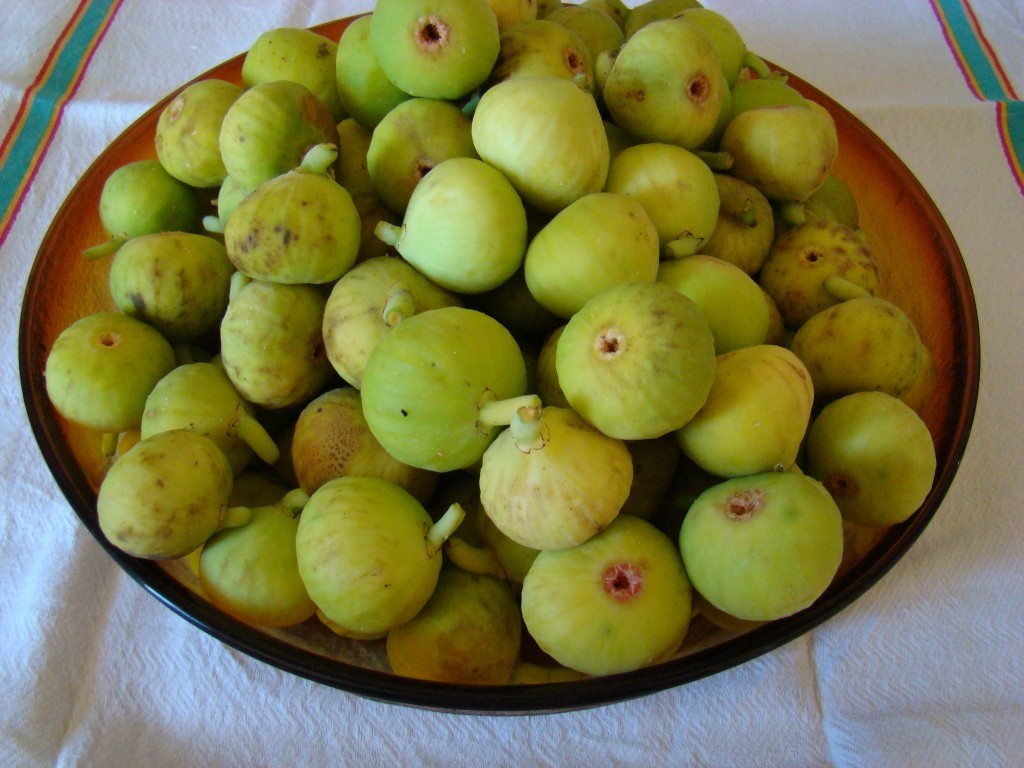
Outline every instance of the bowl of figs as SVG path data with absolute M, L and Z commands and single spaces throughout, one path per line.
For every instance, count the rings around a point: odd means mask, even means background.
M 543 713 L 608 704 L 687 684 L 770 652 L 833 617 L 882 578 L 937 514 L 966 448 L 977 399 L 980 363 L 978 318 L 967 270 L 946 222 L 913 174 L 874 133 L 825 93 L 749 50 L 733 22 L 692 0 L 506 3 L 499 0 L 379 0 L 371 13 L 310 28 L 269 28 L 244 53 L 188 82 L 156 104 L 97 157 L 67 198 L 42 242 L 25 290 L 19 344 L 23 394 L 40 451 L 75 515 L 120 567 L 170 609 L 231 647 L 283 670 L 350 693 L 402 705 L 466 713 Z

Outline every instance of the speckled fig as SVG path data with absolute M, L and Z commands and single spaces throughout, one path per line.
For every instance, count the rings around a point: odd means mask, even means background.
M 199 188 L 211 188 L 221 186 L 227 174 L 219 148 L 219 138 L 221 126 L 228 109 L 242 93 L 242 88 L 234 83 L 215 78 L 198 81 L 182 89 L 162 111 L 159 117 L 154 139 L 158 159 L 168 173 L 188 185 Z

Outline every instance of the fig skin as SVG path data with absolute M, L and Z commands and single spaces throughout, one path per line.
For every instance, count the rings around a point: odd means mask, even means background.
M 220 151 L 228 174 L 244 186 L 253 189 L 265 182 L 298 167 L 311 147 L 320 144 L 338 145 L 337 125 L 328 107 L 304 85 L 285 80 L 277 80 L 254 85 L 237 98 L 225 114 L 219 137 Z
M 568 319 L 591 298 L 606 289 L 622 283 L 652 281 L 657 277 L 660 254 L 658 231 L 642 204 L 628 195 L 609 192 L 599 192 L 584 196 L 561 211 L 533 237 L 527 249 L 524 264 L 524 276 L 531 294 L 541 305 L 560 318 Z
M 809 318 L 794 334 L 790 347 L 810 372 L 818 403 L 826 403 L 841 396 L 867 390 L 884 392 L 898 398 L 904 396 L 915 383 L 924 360 L 920 338 L 911 320 L 899 307 L 884 299 L 869 297 L 850 299 L 822 311 Z
M 842 278 L 872 296 L 878 295 L 881 289 L 880 271 L 871 247 L 855 232 L 834 221 L 823 220 L 798 225 L 777 238 L 761 268 L 758 278 L 760 285 L 773 298 L 787 327 L 795 330 L 815 314 L 838 303 L 840 299 L 827 288 L 834 278 Z
M 651 23 L 672 18 L 690 9 L 701 7 L 701 3 L 696 0 L 646 0 L 633 7 L 623 19 L 623 28 L 627 39 L 639 30 Z
M 467 95 L 485 82 L 498 57 L 499 49 L 498 19 L 487 0 L 378 0 L 371 16 L 370 31 L 370 45 L 379 65 L 389 79 L 400 89 L 414 96 L 439 99 L 455 100 Z
M 111 544 L 133 556 L 149 559 L 173 559 L 187 555 L 203 544 L 219 529 L 229 522 L 228 505 L 234 475 L 225 456 L 212 440 L 192 430 L 171 430 L 139 441 L 113 464 L 101 484 L 97 499 L 97 518 L 102 531 Z
M 488 0 L 498 22 L 499 33 L 520 22 L 533 20 L 537 18 L 538 10 L 538 0 Z
M 387 635 L 386 650 L 391 669 L 397 674 L 416 679 L 468 685 L 503 685 L 508 683 L 519 659 L 522 625 L 518 604 L 506 582 L 492 576 L 472 574 L 448 564 L 441 571 L 434 593 L 419 613 L 409 621 L 391 629 Z
M 573 30 L 549 20 L 532 20 L 515 25 L 501 34 L 499 56 L 489 78 L 492 84 L 516 77 L 560 77 L 572 80 L 577 77 L 589 90 L 593 90 L 594 74 L 594 59 L 585 42 Z
M 573 409 L 605 434 L 624 440 L 655 438 L 679 428 L 695 415 L 705 401 L 713 383 L 715 363 L 713 336 L 695 303 L 664 282 L 622 284 L 597 295 L 569 320 L 558 342 L 556 352 L 556 371 L 561 388 Z
M 572 409 L 550 407 L 517 413 L 508 429 L 502 432 L 484 453 L 480 474 L 480 495 L 483 509 L 500 530 L 515 541 L 532 549 L 562 549 L 580 544 L 606 527 L 619 513 L 629 494 L 633 478 L 632 457 L 623 442 L 606 436 L 586 423 Z
M 834 121 L 825 109 L 810 103 L 810 108 L 786 105 L 757 108 L 742 112 L 731 119 L 721 138 L 720 150 L 729 154 L 733 161 L 730 173 L 752 184 L 772 201 L 805 201 L 821 186 L 832 171 L 838 152 L 838 138 Z
M 120 247 L 111 262 L 108 280 L 111 295 L 118 308 L 127 315 L 143 320 L 156 328 L 171 342 L 177 344 L 194 342 L 216 327 L 227 306 L 230 281 L 233 270 L 223 245 L 213 238 L 186 232 L 162 232 L 133 238 Z
M 396 105 L 413 97 L 399 88 L 387 78 L 373 53 L 370 41 L 370 31 L 371 15 L 366 15 L 353 20 L 341 35 L 336 53 L 335 70 L 335 80 L 340 100 L 345 111 L 363 128 L 371 131 Z
M 402 259 L 389 256 L 376 256 L 356 265 L 335 283 L 325 305 L 323 324 L 323 337 L 327 355 L 333 367 L 345 382 L 360 389 L 365 365 L 376 343 L 397 324 L 417 313 L 447 306 L 459 306 L 462 302 L 457 296 L 439 287 Z
M 717 51 L 708 35 L 695 25 L 675 19 L 654 21 L 632 34 L 618 52 L 604 82 L 602 96 L 612 120 L 638 142 L 672 144 L 688 149 L 699 148 L 715 130 L 728 88 Z
M 348 116 L 339 96 L 335 73 L 338 45 L 331 39 L 305 28 L 278 27 L 262 32 L 244 56 L 241 75 L 244 87 L 249 88 L 259 83 L 283 80 L 297 82 L 308 88 L 329 110 L 336 124 Z
M 300 516 L 296 539 L 299 572 L 309 594 L 326 618 L 347 632 L 368 635 L 384 632 L 412 618 L 422 609 L 434 591 L 443 559 L 440 548 L 430 545 L 427 538 L 433 522 L 421 504 L 395 484 L 378 478 L 362 477 L 340 477 L 326 483 L 311 495 Z
M 219 147 L 220 128 L 226 112 L 243 91 L 237 84 L 223 80 L 212 78 L 194 83 L 184 88 L 160 114 L 154 139 L 157 156 L 162 166 L 173 176 L 188 185 L 198 188 L 220 187 L 227 175 Z
M 601 52 L 618 50 L 625 41 L 625 36 L 620 25 L 610 15 L 603 13 L 595 8 L 578 5 L 576 6 L 566 6 L 555 10 L 546 17 L 547 20 L 562 25 L 577 34 L 589 50 L 592 63 L 597 57 Z
M 757 275 L 768 256 L 776 236 L 775 221 L 771 204 L 765 196 L 753 185 L 723 173 L 715 173 L 715 180 L 720 199 L 719 213 L 713 231 L 701 247 L 701 253 L 719 258 L 735 265 L 751 276 Z
M 527 217 L 523 203 L 510 181 L 499 171 L 477 158 L 458 157 L 444 160 L 428 172 L 412 193 L 401 227 L 383 224 L 377 228 L 378 237 L 391 245 L 411 264 L 434 283 L 450 291 L 468 294 L 477 294 L 495 289 L 507 281 L 522 265 L 527 246 Z
M 230 301 L 221 324 L 221 358 L 225 371 L 240 394 L 251 403 L 270 409 L 279 409 L 304 403 L 322 390 L 329 380 L 333 370 L 323 348 L 322 325 L 326 298 L 318 287 L 310 285 L 292 285 L 255 280 L 243 287 Z
M 118 433 L 140 428 L 146 399 L 155 384 L 176 365 L 175 353 L 170 343 L 155 329 L 140 320 L 115 312 L 99 312 L 81 318 L 60 332 L 47 356 L 44 372 L 47 395 L 58 412 L 69 421 L 105 433 Z
M 936 467 L 936 457 L 933 439 L 925 422 L 907 405 L 890 395 L 880 392 L 858 392 L 840 398 L 825 406 L 811 425 L 807 441 L 807 471 L 829 489 L 845 520 L 872 527 L 886 527 L 904 522 L 918 510 L 931 491 Z
M 695 590 L 717 609 L 741 620 L 769 621 L 789 616 L 810 606 L 825 591 L 839 567 L 843 550 L 843 529 L 840 511 L 826 490 L 815 479 L 793 472 L 771 472 L 726 480 L 704 491 L 690 507 L 680 529 L 679 546 L 686 569 Z
M 194 190 L 188 185 L 172 176 L 157 159 L 145 159 L 128 163 L 114 170 L 104 182 L 99 201 L 99 216 L 104 229 L 113 238 L 125 240 L 146 234 L 167 231 L 198 232 L 201 227 L 201 207 Z
M 363 414 L 360 391 L 351 387 L 342 387 L 325 392 L 312 400 L 300 412 L 296 421 L 290 448 L 293 468 L 302 489 L 311 494 L 329 480 L 342 476 L 363 476 L 378 477 L 399 485 L 421 503 L 425 503 L 436 487 L 438 477 L 435 473 L 402 464 L 385 451 L 370 431 Z
M 497 168 L 506 176 L 526 203 L 545 213 L 554 214 L 584 195 L 600 191 L 605 187 L 610 157 L 608 140 L 601 114 L 592 95 L 573 81 L 555 77 L 539 78 L 516 78 L 498 83 L 484 92 L 476 109 L 472 124 L 472 138 L 480 158 Z M 511 123 L 518 127 L 513 133 L 507 129 Z
M 723 478 L 757 474 L 769 471 L 789 468 L 796 459 L 810 420 L 814 397 L 810 374 L 798 357 L 785 348 L 769 345 L 757 345 L 718 356 L 715 380 L 705 405 L 676 435 L 683 452 L 705 471 Z
M 659 438 L 648 440 L 627 441 L 626 446 L 631 456 L 633 467 L 633 479 L 628 497 L 620 510 L 620 514 L 630 514 L 646 520 L 652 521 L 665 500 L 681 458 L 681 452 L 674 435 L 665 435 Z
M 497 433 L 496 423 L 507 424 L 512 414 L 493 422 L 485 413 L 490 405 L 502 410 L 507 402 L 526 394 L 526 368 L 520 348 L 509 332 L 494 319 L 475 310 L 458 307 L 447 307 L 419 313 L 398 324 L 375 345 L 364 371 L 362 393 L 364 413 L 372 432 L 388 452 L 405 464 L 441 472 L 470 467 L 477 463 Z
M 521 602 L 524 625 L 540 647 L 561 665 L 589 675 L 603 675 L 640 669 L 667 657 L 679 647 L 689 627 L 692 601 L 692 588 L 678 551 L 671 540 L 654 526 L 638 517 L 621 515 L 603 531 L 575 548 L 540 552 L 523 583 Z

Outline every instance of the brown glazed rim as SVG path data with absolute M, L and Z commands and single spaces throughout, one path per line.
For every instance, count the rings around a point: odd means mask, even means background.
M 46 290 L 39 278 L 41 258 L 33 264 L 24 295 L 19 332 L 20 379 L 29 420 L 44 460 L 76 515 L 115 562 L 142 587 L 177 614 L 225 644 L 263 662 L 306 679 L 375 700 L 440 711 L 473 714 L 533 714 L 578 710 L 627 700 L 680 686 L 740 665 L 797 638 L 838 613 L 879 581 L 910 547 L 934 517 L 953 480 L 966 449 L 977 403 L 980 373 L 980 336 L 976 305 L 967 269 L 953 236 L 938 209 L 911 171 L 872 131 L 830 97 L 791 74 L 788 83 L 823 106 L 861 142 L 870 146 L 879 165 L 898 182 L 903 196 L 926 219 L 937 249 L 945 255 L 942 278 L 951 288 L 949 301 L 957 357 L 950 369 L 951 391 L 961 399 L 943 415 L 937 445 L 938 464 L 935 483 L 921 509 L 905 523 L 887 530 L 871 550 L 808 609 L 694 653 L 631 672 L 575 681 L 515 686 L 470 686 L 419 681 L 341 662 L 292 645 L 235 620 L 217 610 L 153 562 L 130 557 L 110 544 L 99 529 L 95 508 L 96 496 L 82 467 L 64 446 L 60 419 L 48 401 L 43 376 L 46 351 L 38 333 L 37 320 Z M 146 130 L 171 98 L 167 96 L 126 129 L 122 136 Z M 316 26 L 314 30 L 337 40 L 351 18 Z M 196 78 L 216 77 L 226 67 L 240 68 L 241 55 Z M 52 223 L 40 247 L 40 254 L 51 252 L 56 227 Z M 82 184 L 80 179 L 54 220 L 60 221 Z M 87 177 L 117 145 L 117 140 L 90 166 Z

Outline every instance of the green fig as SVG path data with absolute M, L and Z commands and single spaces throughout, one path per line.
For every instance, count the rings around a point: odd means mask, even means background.
M 627 38 L 632 36 L 640 29 L 653 22 L 670 19 L 687 10 L 702 7 L 698 0 L 645 0 L 631 9 L 623 20 L 624 32 Z
M 594 75 L 594 59 L 582 38 L 569 28 L 546 19 L 537 19 L 516 24 L 503 32 L 500 37 L 500 53 L 490 76 L 491 84 L 518 77 L 560 77 L 586 84 L 587 88 L 592 90 Z
M 157 159 L 145 159 L 128 163 L 115 169 L 104 182 L 99 201 L 99 216 L 105 231 L 119 243 L 137 236 L 165 231 L 198 231 L 201 224 L 201 208 L 194 190 L 187 184 L 173 177 Z
M 335 69 L 336 87 L 344 110 L 366 130 L 372 131 L 384 116 L 400 103 L 412 97 L 392 82 L 383 71 L 374 55 L 370 41 L 371 15 L 355 18 L 344 31 L 339 40 L 336 54 Z
M 719 213 L 714 229 L 701 248 L 702 253 L 719 258 L 735 265 L 750 275 L 756 275 L 767 258 L 775 239 L 775 224 L 771 202 L 753 185 L 723 173 L 714 174 L 720 202 Z
M 488 0 L 497 20 L 500 33 L 520 22 L 533 20 L 537 18 L 538 10 L 538 0 Z
M 618 50 L 626 40 L 620 24 L 611 16 L 594 8 L 581 5 L 565 6 L 550 13 L 545 19 L 561 25 L 577 34 L 589 50 L 591 63 L 595 63 L 598 56 L 601 52 Z
M 238 85 L 221 79 L 212 78 L 198 81 L 182 89 L 160 114 L 155 135 L 155 146 L 159 162 L 172 176 L 193 187 L 202 188 L 220 187 L 227 174 L 219 148 L 219 138 L 221 126 L 228 109 L 243 91 Z

